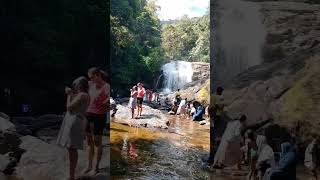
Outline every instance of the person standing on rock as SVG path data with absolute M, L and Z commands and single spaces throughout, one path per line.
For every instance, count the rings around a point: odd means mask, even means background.
M 228 123 L 226 129 L 223 134 L 220 145 L 219 146 L 216 154 L 215 154 L 213 166 L 215 168 L 223 168 L 226 166 L 236 166 L 237 170 L 241 170 L 241 166 L 240 165 L 242 157 L 241 146 L 242 139 L 241 132 L 245 129 L 246 123 L 246 119 L 247 119 L 245 115 L 240 116 L 242 117 L 236 119 L 229 122 Z
M 210 149 L 209 164 L 210 166 L 213 162 L 215 154 L 214 151 L 215 153 L 215 143 L 216 137 L 221 137 L 223 132 L 224 128 L 223 129 L 222 115 L 224 107 L 224 98 L 222 94 L 224 89 L 222 87 L 218 87 L 216 91 L 216 95 L 212 95 L 210 98 L 210 104 L 208 109 L 210 118 L 210 127 L 211 125 L 210 132 Z M 217 145 L 218 146 L 219 142 Z
M 66 88 L 66 94 L 68 95 L 67 100 L 67 111 L 62 124 L 57 140 L 57 144 L 63 147 L 68 148 L 69 156 L 69 175 L 70 180 L 75 180 L 75 172 L 77 164 L 78 158 L 78 154 L 77 149 L 83 149 L 83 140 L 85 136 L 86 113 L 90 100 L 88 93 L 88 89 L 89 87 L 87 79 L 84 77 L 80 77 L 73 82 L 73 89 Z
M 137 108 L 138 110 L 137 117 L 140 117 L 142 112 L 142 105 L 144 96 L 146 92 L 145 88 L 142 86 L 142 83 L 138 83 L 137 85 L 138 87 L 138 91 L 137 98 L 138 108 Z
M 103 131 L 107 125 L 107 119 L 109 118 L 107 115 L 110 108 L 110 87 L 108 83 L 104 79 L 107 73 L 98 68 L 94 67 L 88 70 L 88 77 L 90 78 L 89 85 L 90 104 L 88 108 L 87 115 L 88 122 L 86 128 L 86 137 L 88 146 L 88 166 L 84 173 L 86 174 L 92 170 L 93 164 L 93 159 L 95 152 L 95 146 L 97 150 L 95 170 L 96 175 L 99 170 L 99 166 L 102 156 L 102 139 Z
M 128 105 L 131 110 L 132 120 L 134 117 L 134 112 L 137 105 L 137 96 L 138 92 L 137 90 L 137 86 L 134 86 L 131 90 L 130 88 L 131 93 L 130 94 L 130 99 Z

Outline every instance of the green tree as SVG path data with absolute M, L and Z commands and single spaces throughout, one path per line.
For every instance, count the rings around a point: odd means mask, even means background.
M 111 64 L 112 69 L 111 72 L 112 88 L 118 92 L 116 93 L 127 95 L 128 93 L 128 89 L 138 81 L 143 81 L 146 86 L 150 88 L 153 86 L 154 80 L 160 68 L 163 58 L 161 46 L 161 40 L 160 21 L 158 18 L 156 13 L 158 8 L 156 5 L 155 1 L 137 0 L 132 1 L 120 0 L 112 0 L 111 5 Z
M 209 28 L 209 24 L 210 20 L 209 17 L 209 13 L 206 13 L 205 15 L 199 18 L 189 18 L 186 16 L 184 16 L 179 20 L 173 24 L 167 24 L 163 25 L 162 32 L 161 37 L 162 35 L 162 45 L 164 52 L 166 58 L 172 60 L 177 60 L 196 61 L 209 62 L 209 32 L 210 32 Z

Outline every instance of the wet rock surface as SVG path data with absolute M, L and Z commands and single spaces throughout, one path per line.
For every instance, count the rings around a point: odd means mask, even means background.
M 120 105 L 116 105 L 118 110 L 113 121 L 121 124 L 125 124 L 131 126 L 140 127 L 157 128 L 161 128 L 165 129 L 168 128 L 169 119 L 163 114 L 163 112 L 157 109 L 154 109 L 148 106 L 144 105 L 143 106 L 142 114 L 141 118 L 131 119 L 131 109 L 124 104 Z M 137 115 L 137 110 L 135 110 L 135 115 Z

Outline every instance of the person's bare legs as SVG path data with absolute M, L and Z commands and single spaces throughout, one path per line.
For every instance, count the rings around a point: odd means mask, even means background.
M 132 120 L 134 117 L 134 110 L 135 109 L 131 108 L 132 116 Z
M 137 106 L 137 116 L 135 117 L 139 117 L 140 105 L 139 103 Z
M 94 143 L 93 140 L 92 135 L 91 133 L 87 133 L 86 136 L 88 147 L 88 163 L 87 168 L 84 172 L 84 174 L 85 174 L 89 173 L 92 169 L 93 165 L 94 147 Z
M 94 140 L 95 142 L 95 146 L 97 149 L 97 156 L 95 168 L 95 173 L 97 174 L 99 170 L 99 166 L 102 156 L 102 136 L 100 135 L 96 135 Z
M 142 103 L 140 106 L 141 110 L 140 108 L 140 115 L 141 117 L 142 109 Z
M 68 150 L 69 154 L 69 163 L 70 161 L 69 168 L 69 174 L 70 180 L 75 180 L 75 172 L 77 164 L 78 158 L 78 154 L 77 149 L 73 148 L 69 148 Z

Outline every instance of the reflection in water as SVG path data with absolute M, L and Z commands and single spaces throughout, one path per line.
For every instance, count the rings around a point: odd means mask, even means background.
M 209 175 L 203 168 L 203 159 L 205 159 L 209 150 L 209 127 L 202 126 L 197 123 L 185 118 L 172 117 L 170 120 L 170 128 L 165 130 L 139 128 L 131 127 L 111 122 L 111 171 L 112 179 L 127 179 L 131 178 L 138 179 L 187 179 L 191 177 L 195 179 L 209 179 Z

